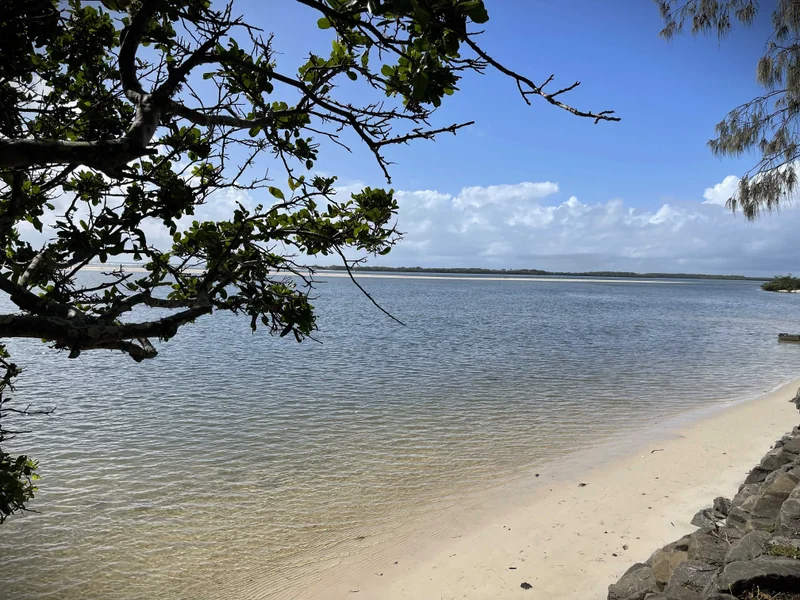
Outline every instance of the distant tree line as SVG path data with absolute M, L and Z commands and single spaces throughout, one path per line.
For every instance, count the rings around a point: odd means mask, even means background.
M 638 278 L 661 278 L 737 280 L 765 281 L 769 278 L 761 277 L 748 277 L 740 275 L 724 275 L 681 273 L 640 273 L 624 271 L 597 271 L 575 272 L 551 271 L 536 269 L 499 269 L 477 268 L 426 268 L 418 266 L 408 267 L 369 266 L 362 265 L 351 267 L 352 271 L 416 273 L 467 274 L 506 275 L 550 276 Z M 328 265 L 326 266 L 313 266 L 312 270 L 324 270 L 343 271 L 347 269 L 342 265 Z
M 800 290 L 800 278 L 794 277 L 790 274 L 785 276 L 777 276 L 761 285 L 763 290 L 768 291 L 789 291 Z

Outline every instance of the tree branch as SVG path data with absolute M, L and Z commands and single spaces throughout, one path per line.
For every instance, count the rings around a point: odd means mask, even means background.
M 537 86 L 532 80 L 509 69 L 490 56 L 468 36 L 465 36 L 465 41 L 476 54 L 489 64 L 499 71 L 515 80 L 524 99 L 529 103 L 526 96 L 530 94 L 539 95 L 551 104 L 569 112 L 576 116 L 595 119 L 595 124 L 601 121 L 620 121 L 620 117 L 612 116 L 615 111 L 608 110 L 597 112 L 579 110 L 556 99 L 556 96 L 577 87 L 579 82 L 552 94 L 545 92 L 542 86 Z M 531 89 L 523 91 L 522 84 Z M 552 75 L 547 82 L 552 81 Z

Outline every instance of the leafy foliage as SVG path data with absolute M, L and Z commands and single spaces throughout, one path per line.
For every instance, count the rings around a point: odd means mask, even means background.
M 37 489 L 34 483 L 40 478 L 36 472 L 38 463 L 26 455 L 12 456 L 0 448 L 0 525 L 4 522 L 7 517 L 16 512 L 26 510 L 26 503 L 32 499 Z M 37 411 L 32 411 L 28 408 L 22 409 L 11 408 L 9 394 L 13 390 L 12 381 L 19 373 L 18 366 L 8 361 L 9 356 L 4 347 L 0 344 L 0 367 L 5 371 L 0 381 L 0 444 L 13 438 L 17 432 L 4 427 L 5 421 L 12 415 L 24 416 L 49 413 L 49 410 Z
M 310 278 L 297 257 L 336 256 L 350 269 L 344 253 L 386 254 L 401 237 L 394 224 L 398 208 L 392 189 L 366 188 L 343 199 L 336 195 L 336 178 L 313 173 L 322 150 L 364 143 L 390 183 L 386 149 L 392 146 L 455 132 L 472 122 L 432 127 L 436 109 L 457 90 L 462 74 L 495 68 L 512 79 L 526 103 L 536 96 L 559 108 L 596 122 L 619 120 L 611 111 L 587 112 L 564 103 L 562 97 L 579 84 L 551 91 L 552 76 L 541 85 L 497 62 L 478 43 L 470 29 L 489 20 L 483 0 L 295 0 L 316 14 L 316 25 L 331 36 L 330 54 L 309 53 L 297 70 L 280 65 L 271 35 L 234 13 L 234 4 L 197 0 L 38 0 L 34 2 L 0 1 L 0 196 L 0 286 L 20 312 L 0 316 L 0 337 L 36 337 L 74 357 L 94 348 L 123 351 L 139 362 L 157 355 L 152 339 L 170 340 L 182 326 L 221 309 L 246 316 L 252 326 L 301 341 L 317 327 L 309 295 Z M 225 221 L 192 220 L 198 207 L 226 196 L 254 195 L 260 205 L 239 202 Z M 30 493 L 34 462 L 9 457 L 1 465 L 7 475 L 22 485 L 7 506 L 14 511 Z M 137 263 L 144 272 L 109 268 L 102 284 L 90 285 L 76 276 L 84 266 L 98 263 Z M 24 226 L 52 236 L 40 248 L 21 232 Z
M 790 274 L 785 276 L 777 276 L 770 280 L 762 284 L 761 288 L 766 291 L 789 291 L 800 290 L 800 278 L 796 278 Z
M 766 43 L 766 53 L 760 60 L 756 69 L 758 83 L 764 87 L 765 93 L 733 109 L 716 127 L 717 137 L 708 142 L 713 153 L 723 156 L 739 156 L 754 151 L 761 155 L 758 163 L 741 178 L 736 194 L 728 200 L 727 206 L 734 211 L 741 210 L 747 219 L 754 220 L 762 211 L 771 212 L 779 208 L 783 202 L 791 201 L 796 190 L 800 150 L 800 0 L 778 0 L 772 15 L 773 30 Z M 729 34 L 735 22 L 750 26 L 756 18 L 759 7 L 755 0 L 692 0 L 683 4 L 673 0 L 655 0 L 666 23 L 661 35 L 669 40 L 681 31 L 685 23 L 690 21 L 692 33 L 716 32 L 720 38 Z

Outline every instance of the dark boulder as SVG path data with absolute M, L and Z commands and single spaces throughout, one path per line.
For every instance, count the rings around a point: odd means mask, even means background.
M 695 561 L 702 561 L 703 563 L 720 566 L 724 564 L 724 560 L 730 546 L 727 540 L 722 537 L 719 533 L 707 530 L 701 530 L 691 534 L 688 546 L 688 559 Z
M 713 510 L 719 515 L 723 517 L 727 517 L 731 506 L 731 500 L 723 497 L 716 497 L 713 502 Z
M 715 584 L 718 591 L 738 595 L 744 592 L 758 588 L 776 591 L 788 591 L 800 589 L 800 560 L 786 558 L 762 556 L 750 561 L 732 562 L 725 567 Z
M 748 483 L 741 485 L 738 492 L 733 498 L 726 521 L 727 526 L 745 530 L 747 529 L 748 523 L 753 506 L 759 495 L 763 485 L 762 483 Z
M 789 436 L 786 438 L 784 438 L 782 447 L 787 451 L 800 456 L 800 436 Z
M 786 451 L 784 447 L 780 447 L 770 451 L 763 457 L 759 465 L 761 469 L 771 472 L 776 470 L 787 464 L 792 462 L 797 459 L 797 455 L 793 454 L 790 452 Z
M 755 484 L 758 483 L 763 482 L 771 471 L 764 469 L 759 466 L 755 466 L 749 473 L 744 482 L 745 485 Z
M 676 567 L 664 592 L 669 600 L 702 600 L 702 593 L 717 573 L 717 567 L 695 560 L 689 560 Z
M 718 520 L 712 509 L 706 508 L 707 509 L 702 509 L 696 513 L 690 522 L 690 524 L 700 528 L 712 528 L 716 526 Z
M 685 537 L 658 550 L 648 559 L 647 563 L 651 566 L 653 574 L 658 585 L 662 588 L 667 584 L 675 567 L 688 559 L 688 548 L 689 536 Z
M 642 563 L 636 563 L 622 576 L 618 582 L 609 586 L 608 600 L 643 600 L 647 594 L 657 593 L 660 591 L 650 566 Z
M 752 505 L 750 521 L 751 528 L 767 528 L 774 525 L 783 505 L 800 481 L 800 477 L 792 473 L 778 471 L 764 482 L 761 492 Z
M 732 543 L 726 555 L 724 560 L 726 564 L 739 561 L 751 560 L 765 554 L 765 546 L 766 542 L 771 535 L 764 530 L 756 530 L 746 534 L 740 539 Z
M 800 484 L 798 484 L 783 503 L 781 507 L 775 522 L 775 528 L 777 532 L 793 535 L 800 535 Z

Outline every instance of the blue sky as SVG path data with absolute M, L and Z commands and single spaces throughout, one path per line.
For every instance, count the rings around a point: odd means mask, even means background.
M 755 83 L 755 66 L 766 38 L 767 13 L 753 29 L 739 29 L 727 40 L 686 35 L 668 43 L 657 36 L 662 24 L 655 3 L 639 0 L 623 0 L 612 3 L 590 0 L 555 3 L 514 0 L 486 0 L 491 17 L 480 43 L 497 59 L 540 82 L 554 72 L 557 85 L 581 80 L 582 86 L 567 97 L 575 105 L 597 109 L 615 108 L 623 122 L 595 124 L 562 112 L 541 101 L 526 107 L 511 81 L 499 73 L 468 77 L 461 85 L 461 91 L 442 107 L 436 119 L 443 124 L 467 120 L 478 121 L 471 130 L 454 138 L 444 137 L 434 143 L 421 143 L 391 151 L 393 183 L 399 189 L 432 189 L 454 193 L 465 186 L 551 180 L 568 187 L 564 194 L 599 200 L 620 195 L 635 205 L 655 207 L 665 200 L 697 200 L 705 187 L 747 167 L 747 162 L 715 159 L 705 147 L 716 123 L 735 105 L 750 98 L 759 90 Z M 260 4 L 248 17 L 263 20 L 276 32 L 276 46 L 290 65 L 310 47 L 326 48 L 327 34 L 313 30 L 315 12 L 288 0 Z M 324 168 L 345 180 L 380 181 L 380 173 L 362 149 L 353 155 L 333 151 L 324 161 Z M 304 35 L 294 35 L 300 22 Z
M 769 11 L 764 9 L 752 28 L 736 27 L 728 38 L 681 36 L 668 43 L 657 35 L 663 25 L 655 3 L 645 0 L 534 2 L 527 0 L 485 0 L 491 18 L 479 43 L 494 58 L 540 82 L 555 73 L 555 86 L 581 80 L 581 87 L 564 97 L 570 104 L 594 110 L 615 109 L 622 122 L 593 124 L 540 101 L 526 106 L 511 79 L 490 70 L 483 76 L 468 76 L 436 115 L 436 126 L 475 119 L 477 124 L 460 134 L 389 149 L 393 182 L 400 201 L 399 226 L 406 238 L 391 254 L 371 262 L 388 265 L 522 267 L 562 270 L 613 269 L 617 270 L 765 274 L 791 271 L 795 265 L 794 234 L 800 224 L 800 211 L 789 209 L 752 225 L 719 206 L 735 188 L 736 178 L 754 164 L 754 157 L 719 159 L 706 148 L 716 125 L 730 109 L 759 93 L 754 71 L 770 30 Z M 279 67 L 291 72 L 311 50 L 326 54 L 332 32 L 316 29 L 317 13 L 291 0 L 244 1 L 238 5 L 248 19 L 274 33 Z M 367 149 L 354 143 L 352 154 L 326 146 L 316 168 L 339 177 L 342 194 L 386 183 Z
M 790 208 L 751 225 L 721 206 L 756 158 L 718 159 L 706 148 L 715 126 L 729 110 L 759 94 L 754 72 L 770 30 L 769 6 L 751 28 L 736 27 L 728 38 L 681 36 L 668 43 L 658 37 L 662 24 L 656 4 L 648 0 L 571 0 L 567 3 L 521 0 L 485 0 L 491 18 L 479 43 L 494 58 L 540 83 L 554 73 L 554 90 L 580 79 L 582 86 L 562 98 L 577 107 L 595 110 L 614 109 L 623 121 L 595 125 L 533 98 L 531 107 L 524 104 L 511 80 L 496 72 L 465 77 L 456 96 L 447 99 L 435 117 L 434 126 L 473 120 L 477 123 L 458 135 L 388 148 L 393 182 L 400 204 L 399 227 L 406 237 L 388 256 L 370 260 L 372 264 L 547 269 L 730 273 L 768 275 L 796 270 L 795 232 L 800 228 L 800 209 Z M 333 31 L 317 29 L 318 13 L 292 0 L 238 0 L 234 7 L 251 23 L 273 33 L 278 70 L 291 75 L 311 51 L 327 55 Z M 324 146 L 315 170 L 338 176 L 341 194 L 387 184 L 370 152 L 355 141 L 352 154 L 332 145 Z M 272 201 L 268 193 L 226 193 L 198 211 L 197 218 L 225 219 L 238 202 L 253 205 Z M 346 82 L 341 92 L 358 99 L 361 82 Z M 275 184 L 282 186 L 286 176 L 274 168 Z M 330 259 L 310 258 L 312 264 Z M 271 165 L 267 156 L 259 167 Z
M 754 71 L 770 30 L 769 11 L 764 9 L 752 28 L 736 27 L 728 38 L 683 35 L 668 43 L 657 35 L 663 25 L 655 3 L 644 0 L 533 2 L 526 0 L 486 0 L 490 20 L 479 43 L 492 57 L 540 82 L 553 73 L 558 87 L 580 80 L 583 84 L 564 98 L 573 105 L 594 110 L 614 109 L 623 121 L 597 124 L 575 117 L 534 98 L 532 107 L 522 101 L 513 82 L 498 72 L 469 76 L 436 115 L 436 126 L 475 119 L 476 124 L 460 134 L 391 149 L 393 185 L 400 200 L 399 226 L 406 238 L 389 256 L 371 260 L 373 264 L 439 266 L 529 267 L 556 270 L 614 270 L 765 274 L 791 271 L 795 265 L 794 234 L 800 224 L 800 211 L 789 209 L 752 225 L 721 207 L 743 173 L 754 164 L 754 157 L 715 158 L 706 147 L 715 126 L 729 110 L 759 93 Z M 279 66 L 295 68 L 309 51 L 326 52 L 331 32 L 315 29 L 316 12 L 289 0 L 244 3 L 246 17 L 274 33 Z M 339 177 L 342 193 L 387 184 L 366 148 L 355 143 L 352 154 L 327 146 L 316 168 Z

